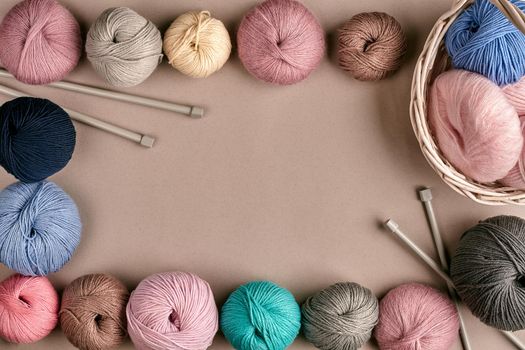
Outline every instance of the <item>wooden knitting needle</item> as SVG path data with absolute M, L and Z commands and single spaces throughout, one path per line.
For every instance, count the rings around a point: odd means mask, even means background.
M 389 218 L 384 225 L 388 229 L 393 233 L 413 251 L 422 260 L 436 273 L 448 283 L 455 288 L 454 284 L 452 280 L 438 265 L 435 261 L 422 250 L 403 233 L 396 222 Z M 501 333 L 520 350 L 525 350 L 525 346 L 520 339 L 510 332 L 500 330 Z
M 149 148 L 153 147 L 155 140 L 153 137 L 147 135 L 143 135 L 106 122 L 100 120 L 85 114 L 69 109 L 61 107 L 70 115 L 72 119 L 85 124 L 102 130 L 127 139 Z M 17 90 L 6 87 L 7 86 L 0 85 L 0 93 L 13 97 L 18 97 L 31 96 Z
M 419 197 L 424 206 L 427 217 L 430 227 L 434 243 L 436 247 L 441 265 L 441 267 L 445 272 L 449 272 L 449 268 L 444 245 L 437 222 L 431 201 L 432 201 L 432 193 L 430 188 L 424 188 L 419 191 Z M 465 350 L 470 350 L 471 346 L 468 337 L 463 316 L 461 312 L 459 298 L 452 284 L 447 283 L 448 292 L 455 305 L 458 312 L 460 327 L 460 333 L 461 341 Z
M 49 86 L 69 91 L 107 98 L 119 101 L 127 102 L 135 104 L 169 111 L 189 116 L 193 118 L 200 118 L 204 116 L 204 109 L 200 107 L 184 105 L 134 95 L 112 91 L 100 88 L 93 87 L 77 83 L 73 83 L 64 81 L 60 81 L 47 84 Z M 12 78 L 16 78 L 4 69 L 0 69 L 0 77 Z

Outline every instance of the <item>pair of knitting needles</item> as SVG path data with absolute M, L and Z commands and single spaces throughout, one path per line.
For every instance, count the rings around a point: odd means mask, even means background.
M 164 110 L 181 114 L 194 118 L 201 118 L 204 114 L 204 109 L 200 107 L 194 106 L 183 105 L 124 93 L 116 92 L 100 88 L 92 87 L 76 83 L 61 81 L 48 84 L 49 86 L 73 92 L 77 92 L 94 96 L 107 98 L 118 101 L 127 102 L 143 106 Z M 156 140 L 153 137 L 135 132 L 103 121 L 82 113 L 67 108 L 63 108 L 70 116 L 74 120 L 135 142 L 145 147 L 151 148 Z M 30 95 L 8 87 L 0 85 L 0 93 L 12 97 L 21 97 Z M 15 77 L 3 69 L 0 69 L 0 77 L 11 78 Z
M 433 238 L 438 254 L 441 266 L 437 263 L 420 248 L 400 229 L 398 224 L 393 219 L 388 219 L 385 223 L 385 227 L 393 233 L 424 262 L 438 275 L 446 282 L 450 295 L 454 302 L 458 311 L 460 326 L 460 334 L 464 350 L 470 350 L 471 347 L 465 327 L 464 320 L 459 308 L 459 299 L 452 279 L 448 276 L 448 264 L 445 249 L 431 202 L 432 198 L 432 194 L 430 189 L 426 188 L 419 191 L 419 196 L 424 206 L 430 226 Z M 510 332 L 504 331 L 500 331 L 518 350 L 525 350 L 525 346 L 520 339 Z

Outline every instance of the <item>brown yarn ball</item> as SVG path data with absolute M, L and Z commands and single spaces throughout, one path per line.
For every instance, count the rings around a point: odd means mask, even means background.
M 364 81 L 373 81 L 383 79 L 393 72 L 397 70 L 400 66 L 407 47 L 406 38 L 400 24 L 396 20 L 396 19 L 385 13 L 375 12 L 357 14 L 344 24 L 338 31 L 338 62 L 340 67 L 344 70 L 349 72 L 354 78 Z
M 126 306 L 129 296 L 128 290 L 119 280 L 112 276 L 104 274 L 90 274 L 76 279 L 67 286 L 63 292 L 60 313 L 60 325 L 68 340 L 76 347 L 83 350 L 99 350 L 112 348 L 122 344 L 127 335 L 126 326 Z

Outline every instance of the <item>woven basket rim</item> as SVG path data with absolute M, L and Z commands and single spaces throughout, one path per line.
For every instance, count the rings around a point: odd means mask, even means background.
M 427 93 L 433 74 L 444 71 L 445 67 L 436 67 L 436 59 L 443 50 L 443 39 L 448 29 L 457 17 L 471 4 L 474 0 L 456 0 L 451 9 L 443 14 L 436 22 L 427 38 L 414 70 L 411 89 L 410 110 L 410 118 L 413 130 L 425 159 L 447 185 L 460 194 L 479 203 L 487 205 L 503 205 L 508 204 L 525 205 L 525 191 L 503 186 L 497 183 L 491 184 L 481 184 L 465 176 L 451 165 L 441 153 L 431 133 L 427 118 Z

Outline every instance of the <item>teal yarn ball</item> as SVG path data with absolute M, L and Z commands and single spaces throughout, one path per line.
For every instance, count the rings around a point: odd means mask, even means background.
M 240 350 L 284 350 L 294 341 L 298 334 L 301 326 L 301 313 L 300 308 L 293 295 L 287 290 L 269 281 L 254 281 L 241 286 L 231 294 L 222 308 L 220 326 L 225 336 L 235 349 Z

